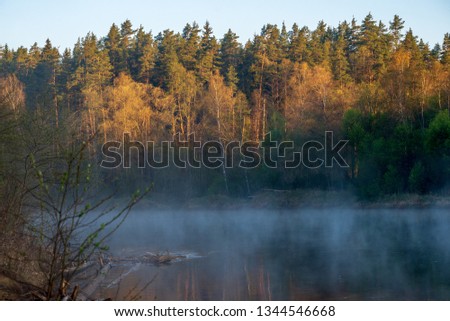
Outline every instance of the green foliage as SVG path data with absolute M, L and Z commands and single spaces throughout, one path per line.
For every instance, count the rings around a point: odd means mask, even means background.
M 330 130 L 349 139 L 347 154 L 350 169 L 333 168 L 314 171 L 303 170 L 259 169 L 243 178 L 241 172 L 227 169 L 226 184 L 223 173 L 216 179 L 213 173 L 198 175 L 186 169 L 186 181 L 175 183 L 177 171 L 169 169 L 156 173 L 138 169 L 123 171 L 98 171 L 94 168 L 85 168 L 85 181 L 92 183 L 104 179 L 111 188 L 134 188 L 146 181 L 156 180 L 155 187 L 165 191 L 186 192 L 195 180 L 196 195 L 208 190 L 235 195 L 248 190 L 276 186 L 280 188 L 303 187 L 337 188 L 352 186 L 368 197 L 410 191 L 422 193 L 437 190 L 447 183 L 449 172 L 449 60 L 450 36 L 446 34 L 441 45 L 430 48 L 410 30 L 404 31 L 404 21 L 396 14 L 387 26 L 369 14 L 361 21 L 344 21 L 334 28 L 321 20 L 315 28 L 267 24 L 251 40 L 241 44 L 238 36 L 230 29 L 219 39 L 207 21 L 201 28 L 196 22 L 188 23 L 181 32 L 166 29 L 155 36 L 140 26 L 136 29 L 129 20 L 111 26 L 107 35 L 101 38 L 91 32 L 76 42 L 75 46 L 60 53 L 48 39 L 42 48 L 36 43 L 29 48 L 21 47 L 14 50 L 5 45 L 0 52 L 0 78 L 17 81 L 4 81 L 1 87 L 11 89 L 3 84 L 10 84 L 17 99 L 0 104 L 14 110 L 26 108 L 27 112 L 51 115 L 47 122 L 56 128 L 68 120 L 77 125 L 77 134 L 95 138 L 89 153 L 89 163 L 96 164 L 101 143 L 113 139 L 120 139 L 124 131 L 132 131 L 135 139 L 160 141 L 180 132 L 182 139 L 194 132 L 200 139 L 260 140 L 269 130 L 277 140 L 284 139 L 302 143 L 304 139 L 322 140 L 324 130 Z M 60 172 L 57 179 L 61 191 L 68 182 L 67 172 Z M 48 186 L 44 171 L 35 177 L 42 186 Z M 58 143 L 58 134 L 56 130 L 49 142 Z M 7 161 L 2 161 L 0 168 L 7 168 Z
M 395 194 L 407 192 L 420 193 L 422 194 L 442 187 L 448 179 L 449 175 L 448 150 L 449 128 L 449 119 L 447 111 L 441 111 L 433 117 L 425 133 L 418 124 L 414 127 L 410 124 L 398 122 L 390 115 L 365 116 L 358 111 L 350 110 L 345 115 L 343 120 L 344 132 L 353 147 L 353 157 L 357 158 L 357 164 L 354 160 L 353 176 L 354 182 L 360 196 L 364 198 L 373 198 L 385 194 Z
M 449 112 L 444 110 L 437 114 L 435 118 L 431 122 L 426 134 L 425 142 L 427 150 L 434 154 L 450 156 L 450 119 Z
M 424 194 L 427 190 L 427 179 L 425 167 L 423 165 L 420 161 L 416 163 L 415 164 L 411 170 L 408 180 L 409 190 L 414 193 Z
M 388 165 L 388 167 L 382 178 L 382 189 L 384 193 L 391 194 L 397 194 L 403 190 L 403 182 L 399 172 L 397 168 L 392 165 Z
M 342 122 L 345 135 L 353 146 L 359 146 L 363 141 L 365 137 L 366 133 L 363 122 L 363 117 L 361 113 L 357 110 L 351 109 L 345 113 L 344 117 Z

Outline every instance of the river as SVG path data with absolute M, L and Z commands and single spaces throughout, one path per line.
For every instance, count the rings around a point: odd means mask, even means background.
M 96 292 L 96 296 L 118 300 L 448 300 L 450 296 L 450 216 L 447 210 L 431 209 L 419 209 L 385 210 L 341 209 L 253 210 L 233 211 L 133 211 L 109 242 L 111 255 L 118 257 L 138 256 L 147 253 L 168 253 L 183 257 L 169 264 L 156 265 L 141 263 L 115 263 Z

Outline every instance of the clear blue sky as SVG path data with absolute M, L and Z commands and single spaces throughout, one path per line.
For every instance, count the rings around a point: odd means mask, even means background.
M 105 36 L 112 23 L 120 24 L 126 19 L 130 19 L 135 28 L 142 24 L 147 31 L 152 30 L 154 35 L 167 28 L 180 32 L 187 22 L 197 21 L 201 27 L 207 19 L 212 26 L 215 34 L 220 39 L 229 27 L 240 36 L 240 41 L 244 42 L 260 31 L 264 23 L 280 24 L 284 21 L 289 29 L 295 21 L 301 26 L 305 25 L 313 29 L 322 18 L 330 26 L 336 26 L 342 20 L 350 21 L 354 17 L 360 22 L 370 10 L 376 20 L 381 20 L 387 25 L 396 13 L 405 20 L 405 29 L 411 27 L 416 35 L 422 38 L 432 46 L 437 42 L 442 43 L 444 33 L 450 32 L 450 0 L 413 1 L 395 0 L 371 1 L 351 0 L 331 1 L 327 0 L 291 1 L 248 1 L 242 0 L 220 1 L 150 1 L 130 0 L 66 1 L 44 0 L 37 1 L 13 0 L 0 0 L 0 44 L 7 44 L 14 49 L 21 45 L 29 47 L 36 41 L 41 47 L 48 37 L 55 46 L 62 48 L 73 46 L 77 39 L 86 35 L 90 30 L 99 36 Z

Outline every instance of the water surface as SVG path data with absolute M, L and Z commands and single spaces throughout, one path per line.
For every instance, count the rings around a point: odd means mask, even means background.
M 318 210 L 299 210 L 288 211 L 266 210 L 217 211 L 134 211 L 110 241 L 112 254 L 119 257 L 138 256 L 147 252 L 158 253 L 168 252 L 187 257 L 169 265 L 156 266 L 142 263 L 114 264 L 96 295 L 114 299 L 171 300 L 450 300 L 450 215 L 444 210 L 346 210 L 340 209 Z

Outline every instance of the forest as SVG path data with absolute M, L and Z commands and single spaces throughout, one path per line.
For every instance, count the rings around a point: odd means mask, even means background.
M 9 48 L 7 44 L 0 47 L 0 217 L 2 226 L 0 272 L 20 281 L 23 274 L 36 299 L 67 298 L 67 282 L 91 255 L 102 248 L 106 229 L 119 226 L 133 205 L 150 192 L 183 200 L 201 196 L 222 195 L 232 198 L 244 198 L 266 189 L 278 191 L 301 190 L 349 191 L 361 199 L 371 202 L 388 195 L 407 194 L 435 194 L 448 195 L 450 174 L 450 33 L 444 34 L 442 43 L 432 47 L 409 30 L 404 30 L 404 22 L 397 14 L 387 25 L 368 14 L 360 23 L 355 19 L 331 27 L 321 20 L 314 30 L 294 24 L 290 29 L 267 23 L 249 42 L 241 43 L 237 34 L 230 30 L 218 39 L 207 21 L 202 28 L 196 22 L 186 24 L 182 32 L 167 30 L 154 34 L 133 26 L 129 20 L 111 26 L 106 37 L 89 33 L 76 41 L 74 47 L 59 51 L 48 38 L 42 48 L 36 43 L 29 47 Z M 191 133 L 202 142 L 263 142 L 268 133 L 275 142 L 291 141 L 299 148 L 307 141 L 323 141 L 331 131 L 336 139 L 348 140 L 344 156 L 348 166 L 305 168 L 268 167 L 263 164 L 251 170 L 240 167 L 197 168 L 169 166 L 165 168 L 101 168 L 102 146 L 109 141 L 121 141 L 125 134 L 133 141 L 154 142 L 154 154 L 161 153 L 161 141 L 171 141 L 175 135 L 188 142 Z M 111 216 L 107 205 L 111 198 L 130 197 L 128 201 Z M 80 236 L 79 230 L 99 226 Z M 94 212 L 94 218 L 85 220 L 89 212 Z M 36 281 L 28 281 L 31 272 Z
M 349 168 L 330 168 L 314 170 L 261 167 L 244 173 L 240 168 L 211 170 L 177 169 L 120 169 L 103 171 L 93 166 L 99 178 L 110 186 L 123 190 L 152 182 L 155 190 L 187 197 L 208 194 L 249 195 L 263 188 L 284 189 L 318 188 L 323 189 L 352 189 L 361 197 L 369 199 L 392 193 L 426 193 L 440 190 L 446 186 L 449 176 L 450 120 L 450 34 L 444 34 L 443 43 L 432 47 L 409 30 L 403 30 L 404 21 L 396 14 L 388 26 L 368 15 L 359 23 L 354 19 L 332 28 L 321 20 L 314 31 L 294 24 L 290 30 L 284 25 L 264 24 L 259 35 L 243 44 L 238 41 L 238 36 L 230 30 L 220 39 L 216 38 L 208 21 L 201 29 L 197 23 L 187 24 L 180 34 L 166 29 L 155 36 L 141 26 L 135 30 L 129 19 L 118 26 L 114 23 L 105 37 L 99 37 L 90 32 L 76 42 L 73 48 L 59 52 L 48 39 L 42 48 L 36 43 L 29 48 L 21 47 L 12 50 L 5 44 L 1 49 L 0 59 L 2 122 L 2 131 L 6 136 L 12 120 L 28 128 L 27 121 L 38 122 L 48 131 L 48 136 L 42 135 L 47 143 L 60 144 L 62 132 L 89 142 L 89 160 L 97 166 L 102 157 L 99 149 L 104 142 L 121 139 L 125 132 L 134 140 L 159 142 L 172 139 L 177 133 L 186 140 L 192 132 L 199 141 L 261 141 L 268 132 L 277 141 L 289 140 L 298 144 L 313 139 L 323 139 L 326 131 L 333 131 L 335 136 L 349 140 L 346 152 Z M 7 142 L 2 137 L 2 148 L 15 148 L 17 135 Z M 9 172 L 8 157 L 2 157 L 2 168 Z

